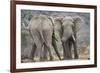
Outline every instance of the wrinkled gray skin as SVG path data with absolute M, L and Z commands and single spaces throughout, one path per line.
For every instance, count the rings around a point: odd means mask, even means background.
M 48 50 L 50 55 L 50 58 L 52 58 L 52 55 L 50 49 L 53 47 L 51 46 L 52 40 L 52 34 L 53 30 L 52 32 L 53 29 L 51 21 L 45 16 L 43 15 L 39 15 L 41 16 L 34 16 L 31 20 L 29 26 L 30 32 L 34 41 L 34 45 L 33 46 L 37 47 L 32 49 L 34 49 L 38 50 L 38 57 L 40 57 L 40 60 L 43 60 L 43 57 L 48 54 L 46 54 L 48 52 L 44 52 L 46 53 L 43 52 Z M 43 56 L 44 53 L 46 55 Z M 35 51 L 36 50 L 32 51 L 35 52 Z M 45 49 L 44 51 L 42 50 Z M 44 45 L 44 49 L 43 47 Z
M 77 59 L 78 59 L 79 56 L 77 50 L 77 32 L 79 29 L 79 27 L 81 23 L 82 19 L 78 16 L 73 17 L 69 16 L 65 16 L 67 17 L 57 17 L 54 19 L 56 27 L 55 29 L 59 32 L 62 44 L 63 48 L 63 59 L 72 59 L 72 46 L 73 44 L 74 52 L 74 58 Z
M 51 51 L 52 47 L 53 49 L 52 45 L 55 46 L 52 44 L 55 44 L 53 43 L 52 43 L 53 27 L 52 20 L 50 20 L 47 16 L 43 15 L 39 15 L 37 16 L 33 16 L 30 22 L 28 27 L 26 28 L 29 29 L 30 34 L 34 42 L 33 42 L 31 54 L 30 56 L 33 61 L 36 51 L 38 51 L 38 54 L 39 60 L 43 60 L 41 61 L 46 60 L 47 60 L 47 56 L 49 51 L 50 60 L 54 59 L 53 58 Z M 55 47 L 54 48 L 54 49 L 56 53 L 60 60 L 60 56 L 57 50 L 57 47 L 55 50 Z

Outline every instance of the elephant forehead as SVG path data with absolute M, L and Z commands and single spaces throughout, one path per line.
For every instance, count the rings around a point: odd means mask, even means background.
M 68 21 L 73 22 L 74 21 L 72 17 L 68 16 L 66 16 L 63 20 L 63 22 Z
M 65 27 L 72 27 L 73 24 L 74 26 L 73 22 L 66 20 L 67 21 L 63 22 L 62 26 L 63 24 L 63 27 L 67 28 Z

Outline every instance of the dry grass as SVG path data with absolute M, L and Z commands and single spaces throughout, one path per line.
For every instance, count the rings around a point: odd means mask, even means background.
M 79 58 L 82 59 L 89 59 L 89 50 L 88 49 L 84 49 L 81 53 L 80 51 Z

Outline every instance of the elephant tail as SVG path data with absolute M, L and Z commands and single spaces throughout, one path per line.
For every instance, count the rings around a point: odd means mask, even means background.
M 43 31 L 41 31 L 43 30 L 39 31 L 39 34 L 41 38 L 41 42 L 43 43 L 41 43 L 43 47 L 44 42 L 45 43 L 46 43 L 43 35 Z

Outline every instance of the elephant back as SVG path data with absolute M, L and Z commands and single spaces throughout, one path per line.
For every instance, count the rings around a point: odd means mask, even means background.
M 52 23 L 51 22 L 46 15 L 36 15 L 38 16 L 33 16 L 29 24 L 30 29 L 35 30 L 39 30 L 37 29 L 42 30 L 48 30 L 52 29 Z

